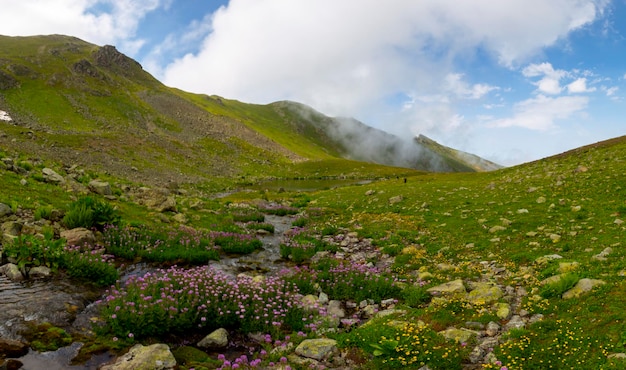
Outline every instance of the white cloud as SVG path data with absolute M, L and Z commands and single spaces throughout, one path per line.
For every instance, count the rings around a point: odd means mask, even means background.
M 454 61 L 479 48 L 484 50 L 502 65 L 513 66 L 524 62 L 547 46 L 553 45 L 571 32 L 595 20 L 606 6 L 604 0 L 511 0 L 507 2 L 439 0 L 407 1 L 342 0 L 295 1 L 291 0 L 231 0 L 229 4 L 215 13 L 210 21 L 213 32 L 204 39 L 202 48 L 198 53 L 186 55 L 168 66 L 164 73 L 164 83 L 192 91 L 215 94 L 250 102 L 264 103 L 284 99 L 296 100 L 312 105 L 326 113 L 360 115 L 380 105 L 381 97 L 400 92 L 414 96 L 456 96 L 446 85 L 446 76 L 455 76 Z M 479 98 L 493 89 L 492 85 L 479 82 L 473 85 L 464 86 L 463 99 Z M 546 81 L 542 87 L 545 93 L 554 93 L 560 85 L 549 86 Z
M 12 36 L 55 34 L 71 35 L 96 44 L 118 44 L 121 50 L 131 55 L 137 52 L 143 45 L 144 41 L 134 37 L 139 23 L 145 14 L 160 6 L 160 0 L 22 0 L 18 1 L 10 0 L 0 0 L 0 8 L 2 12 L 2 22 L 0 22 L 0 34 Z
M 515 114 L 510 118 L 499 119 L 488 122 L 488 126 L 493 127 L 520 127 L 532 130 L 544 131 L 556 128 L 556 122 L 565 119 L 570 118 L 576 113 L 583 111 L 588 106 L 589 98 L 584 96 L 572 96 L 550 97 L 543 95 L 539 95 L 533 98 L 517 103 L 514 107 Z
M 567 85 L 567 89 L 569 93 L 581 93 L 592 92 L 596 90 L 596 88 L 595 87 L 589 88 L 587 86 L 587 82 L 586 78 L 579 78 Z
M 498 87 L 485 84 L 475 84 L 471 86 L 462 79 L 464 75 L 457 73 L 451 73 L 446 76 L 445 81 L 445 87 L 447 91 L 460 98 L 467 99 L 480 99 L 493 90 L 498 90 Z
M 602 89 L 605 91 L 606 95 L 606 96 L 611 97 L 615 95 L 619 89 L 620 88 L 615 86 L 613 87 Z
M 543 63 L 539 64 L 531 64 L 522 70 L 522 74 L 526 77 L 542 77 L 539 81 L 532 83 L 537 86 L 539 92 L 547 94 L 554 95 L 561 93 L 562 89 L 560 85 L 560 80 L 569 74 L 566 71 L 557 69 L 556 71 L 550 63 Z

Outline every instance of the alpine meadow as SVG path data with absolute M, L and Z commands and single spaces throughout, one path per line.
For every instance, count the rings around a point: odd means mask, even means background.
M 626 135 L 506 169 L 481 157 L 439 144 L 425 136 L 403 139 L 346 117 L 329 117 L 304 104 L 285 100 L 261 106 L 215 96 L 196 94 L 165 86 L 112 46 L 97 46 L 69 36 L 0 37 L 0 368 L 42 368 L 101 369 L 575 369 L 626 369 Z

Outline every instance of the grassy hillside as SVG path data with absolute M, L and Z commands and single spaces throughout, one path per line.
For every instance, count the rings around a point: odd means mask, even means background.
M 405 154 L 391 135 L 386 134 L 383 151 L 371 151 L 365 155 L 356 155 L 352 147 L 368 148 L 361 142 L 380 132 L 358 123 L 359 136 L 348 142 L 337 139 L 336 130 L 338 121 L 295 103 L 283 102 L 267 105 L 247 104 L 214 96 L 197 95 L 166 87 L 143 70 L 139 64 L 110 46 L 99 47 L 71 37 L 55 35 L 31 37 L 0 37 L 0 110 L 7 112 L 13 121 L 0 121 L 0 143 L 5 149 L 46 159 L 55 159 L 69 166 L 75 164 L 148 183 L 187 182 L 197 183 L 211 180 L 224 184 L 238 178 L 288 177 L 302 161 L 336 160 L 344 158 L 397 166 L 432 170 L 431 159 L 415 158 L 415 154 Z M 443 170 L 475 170 L 440 151 L 436 156 L 440 162 L 453 161 L 454 165 Z M 410 161 L 397 162 L 394 156 L 410 155 Z

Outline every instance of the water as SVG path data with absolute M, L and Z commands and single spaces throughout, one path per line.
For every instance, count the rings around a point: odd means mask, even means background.
M 97 307 L 93 302 L 100 298 L 103 290 L 84 285 L 59 277 L 46 280 L 37 280 L 22 282 L 13 282 L 1 274 L 0 279 L 0 336 L 9 339 L 22 340 L 21 333 L 29 330 L 29 324 L 48 322 L 55 326 L 80 332 L 90 329 L 91 318 L 97 315 Z M 211 266 L 233 276 L 243 272 L 252 272 L 256 274 L 274 274 L 290 264 L 280 258 L 280 241 L 285 231 L 290 229 L 295 216 L 283 216 L 267 215 L 265 221 L 274 225 L 275 233 L 266 235 L 259 235 L 259 239 L 263 242 L 263 249 L 247 255 L 222 256 L 221 261 L 211 261 Z M 17 359 L 24 364 L 23 370 L 37 370 L 41 369 L 52 370 L 91 370 L 111 360 L 113 355 L 106 353 L 94 356 L 86 363 L 78 365 L 70 365 L 71 361 L 78 353 L 82 345 L 81 343 L 75 343 L 56 351 L 40 353 L 32 350 L 24 357 Z M 125 281 L 132 276 L 141 276 L 148 272 L 155 271 L 156 267 L 143 263 L 126 266 L 121 272 L 121 282 Z

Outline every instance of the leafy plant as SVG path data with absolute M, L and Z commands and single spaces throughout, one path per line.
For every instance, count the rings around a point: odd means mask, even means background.
M 579 280 L 578 274 L 573 273 L 568 273 L 561 275 L 560 279 L 550 283 L 548 283 L 541 287 L 539 293 L 541 297 L 545 298 L 549 298 L 560 297 L 567 291 L 574 287 Z
M 107 225 L 114 225 L 119 224 L 121 218 L 117 210 L 109 203 L 105 201 L 88 196 L 79 199 L 71 204 L 63 219 L 63 223 L 69 228 L 74 228 L 79 227 L 90 228 L 95 227 L 101 230 Z
M 32 235 L 21 235 L 4 247 L 4 255 L 17 259 L 17 266 L 21 269 L 29 268 L 39 266 L 45 266 L 55 270 L 59 267 L 59 264 L 63 254 L 63 250 L 65 243 L 65 239 L 54 239 L 54 235 L 52 229 L 44 230 L 44 235 L 43 239 Z

